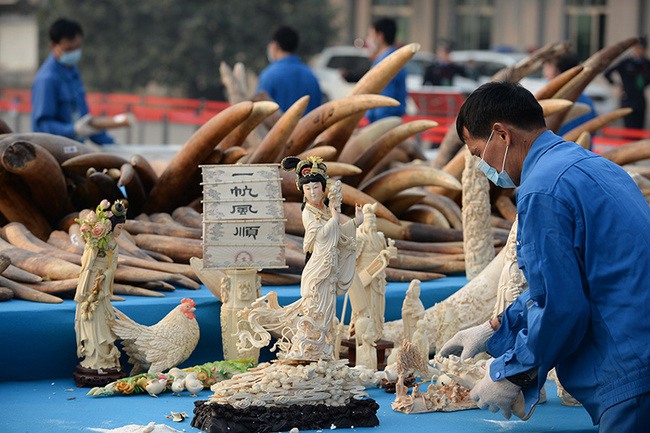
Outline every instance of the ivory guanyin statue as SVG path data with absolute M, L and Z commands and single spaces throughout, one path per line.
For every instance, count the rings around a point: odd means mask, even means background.
M 326 167 L 320 158 L 312 157 L 302 161 L 294 156 L 283 159 L 282 165 L 285 170 L 295 170 L 297 174 L 297 186 L 303 194 L 304 200 L 302 219 L 305 230 L 303 249 L 306 255 L 306 263 L 302 275 L 299 300 L 284 307 L 279 306 L 276 292 L 271 292 L 255 301 L 250 310 L 245 313 L 252 332 L 244 331 L 240 334 L 239 347 L 244 349 L 250 346 L 265 347 L 270 341 L 272 331 L 281 335 L 276 345 L 279 349 L 278 359 L 308 360 L 333 359 L 337 328 L 336 309 L 336 296 L 344 293 L 350 286 L 355 275 L 356 228 L 363 222 L 363 214 L 358 206 L 354 218 L 344 223 L 341 214 L 342 193 L 340 180 L 327 189 Z

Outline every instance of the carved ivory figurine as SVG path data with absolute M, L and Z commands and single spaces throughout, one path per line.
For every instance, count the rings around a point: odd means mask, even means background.
M 397 256 L 397 250 L 393 241 L 389 239 L 387 243 L 383 233 L 377 231 L 376 218 L 377 203 L 363 205 L 363 223 L 357 230 L 357 235 L 356 269 L 357 277 L 353 283 L 353 287 L 351 291 L 352 317 L 351 329 L 354 329 L 356 320 L 361 317 L 370 317 L 377 340 L 382 339 L 385 311 L 385 293 L 387 284 L 385 270 L 389 263 L 390 259 Z M 353 293 L 363 293 L 364 301 L 356 302 Z
M 297 174 L 297 186 L 302 191 L 305 202 L 302 217 L 305 233 L 303 247 L 307 261 L 302 274 L 299 300 L 284 307 L 279 306 L 276 293 L 272 292 L 256 300 L 246 315 L 252 332 L 241 331 L 239 345 L 240 350 L 250 346 L 265 347 L 270 341 L 270 332 L 277 332 L 281 337 L 275 345 L 281 349 L 277 358 L 303 360 L 333 359 L 337 325 L 336 314 L 336 297 L 348 290 L 354 276 L 355 242 L 355 227 L 363 221 L 361 210 L 357 207 L 355 219 L 343 223 L 340 213 L 342 196 L 340 180 L 330 187 L 327 200 L 325 196 L 327 181 L 326 167 L 321 158 L 311 157 L 302 161 L 294 157 L 283 159 L 282 165 L 285 170 L 295 170 Z
M 471 155 L 469 151 L 465 148 L 465 168 L 462 175 L 462 183 L 463 189 L 462 206 L 463 233 L 466 269 L 466 275 L 469 281 L 477 276 L 492 260 L 495 256 L 490 216 L 491 208 L 489 195 L 490 191 L 489 181 L 476 166 L 480 158 Z
M 404 340 L 413 341 L 412 339 L 416 329 L 416 326 L 420 320 L 424 318 L 425 309 L 420 297 L 420 280 L 414 279 L 410 283 L 405 295 L 401 310 L 404 329 L 403 336 Z M 428 349 L 426 355 L 428 358 Z
M 362 365 L 374 371 L 377 371 L 377 353 L 375 341 L 376 335 L 370 318 L 366 317 L 360 317 L 356 323 L 356 365 Z
M 85 242 L 81 271 L 74 299 L 76 304 L 75 321 L 74 320 L 77 346 L 77 356 L 82 359 L 73 376 L 78 386 L 96 386 L 105 384 L 125 376 L 120 367 L 120 353 L 114 343 L 116 338 L 109 325 L 115 318 L 110 300 L 113 293 L 114 275 L 117 267 L 118 249 L 116 239 L 120 234 L 126 218 L 126 209 L 121 201 L 117 201 L 111 206 L 107 200 L 103 200 L 94 211 L 82 212 L 76 221 L 81 225 L 81 232 Z

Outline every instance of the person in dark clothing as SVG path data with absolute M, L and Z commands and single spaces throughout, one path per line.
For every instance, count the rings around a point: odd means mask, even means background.
M 465 69 L 460 65 L 456 64 L 452 61 L 450 56 L 452 45 L 449 41 L 443 40 L 438 43 L 436 51 L 436 58 L 435 62 L 426 68 L 423 79 L 423 85 L 448 86 L 453 85 L 453 79 L 456 75 L 467 76 Z
M 644 92 L 645 88 L 650 84 L 650 60 L 646 57 L 647 39 L 642 36 L 632 48 L 632 55 L 623 59 L 609 68 L 604 72 L 604 76 L 611 84 L 615 83 L 612 77 L 615 71 L 619 75 L 622 88 L 621 107 L 629 107 L 634 111 L 624 118 L 624 123 L 626 128 L 644 129 L 646 110 L 646 100 Z

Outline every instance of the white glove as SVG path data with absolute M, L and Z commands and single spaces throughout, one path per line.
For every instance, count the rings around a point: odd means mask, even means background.
M 86 114 L 75 122 L 74 129 L 76 136 L 82 138 L 91 136 L 99 133 L 101 130 L 94 128 L 90 124 L 93 118 L 90 114 Z
M 470 398 L 475 401 L 480 409 L 488 409 L 492 412 L 502 411 L 503 417 L 510 420 L 515 402 L 521 396 L 521 388 L 508 380 L 505 377 L 501 380 L 494 382 L 490 376 L 490 367 L 492 360 L 491 358 L 485 365 L 486 371 L 485 375 L 473 388 L 470 393 Z
M 443 345 L 439 352 L 440 356 L 447 357 L 452 354 L 458 356 L 463 360 L 473 357 L 477 354 L 486 351 L 486 345 L 488 340 L 495 333 L 489 321 L 484 323 L 458 332 L 448 341 Z

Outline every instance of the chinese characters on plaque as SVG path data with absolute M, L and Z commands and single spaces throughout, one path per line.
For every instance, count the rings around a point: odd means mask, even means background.
M 240 165 L 201 165 L 203 180 L 203 264 L 205 268 L 230 269 L 244 269 L 281 268 L 285 267 L 284 241 L 284 217 L 280 178 L 277 164 Z

